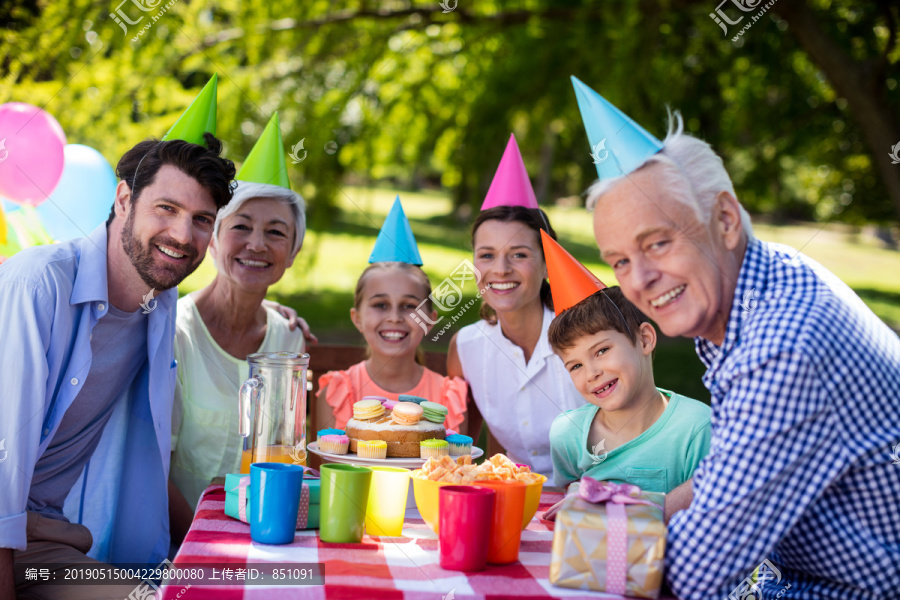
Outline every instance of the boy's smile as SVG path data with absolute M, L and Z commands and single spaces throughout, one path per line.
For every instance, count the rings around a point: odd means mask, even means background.
M 571 348 L 561 350 L 560 355 L 577 389 L 587 401 L 607 411 L 614 411 L 628 408 L 648 394 L 655 392 L 652 370 L 651 354 L 655 344 L 655 335 L 648 333 L 653 328 L 649 323 L 642 324 L 638 342 L 633 343 L 629 337 L 613 329 L 579 337 Z

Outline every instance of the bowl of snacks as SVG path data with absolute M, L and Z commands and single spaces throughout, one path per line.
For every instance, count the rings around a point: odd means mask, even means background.
M 471 457 L 465 456 L 454 459 L 446 456 L 439 459 L 429 459 L 422 468 L 412 472 L 413 490 L 417 508 L 423 519 L 435 534 L 439 533 L 439 489 L 445 485 L 477 485 L 479 481 L 502 480 L 518 480 L 526 483 L 526 494 L 522 528 L 524 529 L 534 516 L 538 508 L 543 485 L 548 479 L 544 476 L 530 471 L 530 467 L 518 466 L 502 454 L 497 454 L 480 465 L 472 464 Z

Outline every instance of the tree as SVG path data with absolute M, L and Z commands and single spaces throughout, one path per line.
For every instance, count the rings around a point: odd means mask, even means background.
M 666 105 L 682 111 L 688 132 L 708 140 L 725 159 L 742 200 L 750 209 L 783 217 L 887 221 L 900 216 L 900 170 L 887 156 L 894 139 L 899 140 L 896 29 L 899 7 L 885 0 L 874 4 L 851 0 L 780 0 L 736 39 L 737 25 L 724 33 L 711 17 L 717 0 L 629 0 L 615 3 L 586 0 L 461 1 L 457 6 L 402 0 L 385 1 L 243 3 L 233 0 L 208 5 L 170 0 L 129 0 L 111 9 L 88 0 L 70 0 L 45 4 L 16 0 L 0 12 L 4 21 L 1 101 L 22 100 L 43 105 L 58 118 L 72 141 L 94 146 L 113 161 L 140 138 L 162 135 L 214 70 L 220 74 L 219 132 L 230 156 L 241 161 L 275 109 L 280 111 L 284 138 L 291 147 L 303 140 L 306 158 L 290 168 L 295 187 L 311 200 L 314 224 L 327 224 L 336 195 L 345 193 L 344 182 L 383 182 L 406 187 L 438 185 L 452 192 L 459 214 L 479 206 L 510 132 L 515 132 L 542 201 L 580 194 L 596 176 L 568 75 L 577 75 L 659 137 L 665 136 Z M 731 20 L 741 15 L 731 6 Z

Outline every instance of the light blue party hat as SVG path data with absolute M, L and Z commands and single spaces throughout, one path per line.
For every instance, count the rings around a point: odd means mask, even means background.
M 575 91 L 578 104 L 591 147 L 591 154 L 600 179 L 617 177 L 630 173 L 644 163 L 647 158 L 660 151 L 663 147 L 661 142 L 613 105 L 573 75 L 571 78 Z
M 419 253 L 416 241 L 407 218 L 404 212 L 398 195 L 380 231 L 368 263 L 391 261 L 402 262 L 414 265 L 421 266 L 423 263 Z

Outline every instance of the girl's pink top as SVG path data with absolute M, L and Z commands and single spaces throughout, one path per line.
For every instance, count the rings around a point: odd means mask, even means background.
M 444 423 L 445 427 L 456 429 L 463 420 L 466 408 L 468 385 L 465 380 L 458 377 L 445 377 L 426 368 L 418 384 L 409 391 L 394 393 L 381 389 L 370 377 L 363 361 L 343 371 L 333 371 L 323 374 L 319 380 L 320 389 L 326 389 L 326 402 L 332 408 L 335 419 L 334 428 L 344 428 L 351 417 L 353 404 L 364 396 L 383 396 L 396 402 L 401 393 L 422 397 L 447 407 L 448 413 Z

